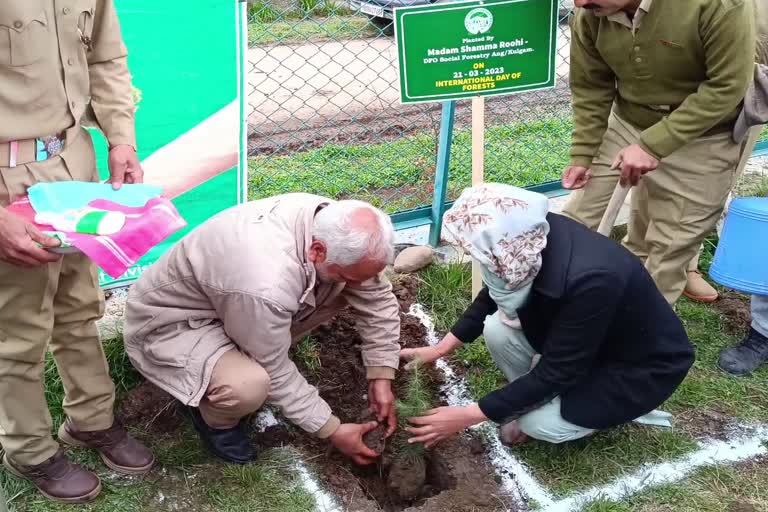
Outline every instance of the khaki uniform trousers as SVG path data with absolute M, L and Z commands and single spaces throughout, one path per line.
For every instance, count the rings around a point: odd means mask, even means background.
M 199 407 L 201 415 L 208 426 L 218 429 L 225 429 L 237 426 L 242 417 L 255 412 L 263 405 L 268 396 L 270 388 L 270 378 L 265 369 L 256 361 L 241 351 L 233 342 L 231 348 L 220 357 L 214 366 L 206 392 L 200 402 Z M 321 325 L 331 320 L 344 306 L 340 301 L 325 306 L 303 321 L 296 322 L 291 329 L 292 341 L 294 345 L 302 337 Z
M 703 240 L 715 227 L 734 182 L 742 145 L 733 143 L 730 132 L 696 139 L 662 160 L 657 169 L 645 175 L 638 186 L 633 189 L 628 234 L 622 243 L 643 261 L 658 287 L 669 303 L 675 303 L 684 289 L 687 279 L 687 267 L 696 254 Z M 610 168 L 615 157 L 621 149 L 639 141 L 641 131 L 612 113 L 601 145 L 591 167 L 592 177 L 585 188 L 574 192 L 563 210 L 565 215 L 593 229 L 598 227 L 621 172 Z
M 736 169 L 735 182 L 740 178 L 744 171 L 762 131 L 764 126 L 760 125 L 751 127 L 747 132 L 742 150 L 740 159 Z M 704 245 L 700 245 L 699 250 L 688 266 L 688 271 L 698 271 L 699 259 Z M 717 225 L 719 236 L 722 223 L 724 219 L 725 211 Z M 730 193 L 726 203 L 726 208 L 732 197 Z
M 60 447 L 51 435 L 52 421 L 45 398 L 44 375 L 45 356 L 49 345 L 63 384 L 65 394 L 63 405 L 64 412 L 83 431 L 107 429 L 113 424 L 114 389 L 95 322 L 104 314 L 103 296 L 99 288 L 97 268 L 82 254 L 68 254 L 56 262 L 33 268 L 22 268 L 0 261 L 0 443 L 10 458 L 22 465 L 36 465 L 53 456 Z M 77 136 L 68 138 L 64 152 L 45 161 L 29 163 L 12 168 L 0 167 L 0 206 L 4 206 L 26 193 L 26 189 L 35 183 L 67 180 L 98 181 L 93 144 L 88 133 L 80 128 Z

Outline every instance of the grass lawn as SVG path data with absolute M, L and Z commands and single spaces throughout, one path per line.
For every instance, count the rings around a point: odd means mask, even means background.
M 714 307 L 694 303 L 682 298 L 676 308 L 697 350 L 697 360 L 686 381 L 662 408 L 676 414 L 676 427 L 670 430 L 630 425 L 597 434 L 591 438 L 558 446 L 535 442 L 527 443 L 516 452 L 548 489 L 557 495 L 563 496 L 595 484 L 606 483 L 644 463 L 656 462 L 681 456 L 695 449 L 701 419 L 709 414 L 730 416 L 747 420 L 768 421 L 768 368 L 763 368 L 749 378 L 741 379 L 732 378 L 717 369 L 715 365 L 720 349 L 738 342 L 740 335 L 729 332 L 723 317 Z M 453 264 L 445 266 L 431 266 L 420 274 L 419 301 L 433 312 L 437 328 L 442 331 L 449 329 L 470 302 L 471 270 L 469 264 Z M 481 339 L 462 348 L 453 356 L 454 365 L 464 369 L 470 391 L 477 399 L 504 383 L 503 376 L 495 366 Z M 603 506 L 622 507 L 626 504 L 593 504 L 592 511 L 679 510 L 675 508 L 598 508 Z M 746 484 L 754 477 L 739 469 L 723 468 L 721 474 L 729 474 L 735 479 L 743 478 Z M 705 269 L 711 259 L 711 248 L 701 257 Z M 703 480 L 692 477 L 691 482 L 697 482 L 704 486 Z
M 762 512 L 768 510 L 768 459 L 763 458 L 734 466 L 713 466 L 701 468 L 689 477 L 675 484 L 665 485 L 642 492 L 625 502 L 596 501 L 584 508 L 582 512 Z
M 289 192 L 309 192 L 336 198 L 352 197 L 368 201 L 390 213 L 431 203 L 433 188 L 437 143 L 433 133 L 426 132 L 377 144 L 352 145 L 327 144 L 320 148 L 284 156 L 258 156 L 249 158 L 249 196 L 253 199 Z M 570 135 L 571 123 L 568 118 L 554 118 L 521 124 L 491 126 L 486 129 L 485 181 L 498 181 L 519 186 L 534 185 L 557 179 L 568 162 L 567 141 Z M 455 197 L 461 189 L 471 184 L 471 131 L 467 129 L 455 130 L 449 173 L 449 197 Z
M 380 33 L 379 29 L 372 25 L 366 17 L 355 15 L 344 15 L 342 16 L 283 19 L 269 23 L 257 21 L 248 22 L 248 46 L 256 46 L 272 44 L 302 44 L 310 42 L 330 41 L 334 40 L 339 41 L 375 37 Z
M 248 46 L 279 44 L 300 44 L 331 40 L 348 40 L 374 37 L 381 34 L 381 30 L 374 26 L 365 15 L 354 13 L 343 5 L 323 0 L 299 0 L 293 8 L 281 9 L 269 1 L 257 0 L 248 5 Z

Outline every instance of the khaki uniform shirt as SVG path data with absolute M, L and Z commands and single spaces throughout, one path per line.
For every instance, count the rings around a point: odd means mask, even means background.
M 757 41 L 756 62 L 768 66 L 768 1 L 764 0 L 754 0 L 755 10 Z
M 288 355 L 292 340 L 349 306 L 362 340 L 361 355 L 369 379 L 392 379 L 399 364 L 400 309 L 389 282 L 383 275 L 360 284 L 323 282 L 318 280 L 314 265 L 306 259 L 312 239 L 312 226 L 317 208 L 333 201 L 324 197 L 298 193 L 277 196 L 233 207 L 203 224 L 178 243 L 140 277 L 130 291 L 126 306 L 124 336 L 126 350 L 135 367 L 148 379 L 187 405 L 196 406 L 204 395 L 218 356 L 235 346 L 258 362 L 268 373 L 271 383 L 267 401 L 279 407 L 285 417 L 308 432 L 324 437 L 334 431 L 339 421 L 315 388 L 307 382 Z
M 0 142 L 31 139 L 57 134 L 80 123 L 86 114 L 104 133 L 110 145 L 127 144 L 136 147 L 134 127 L 134 108 L 130 75 L 126 63 L 127 52 L 122 40 L 120 28 L 112 0 L 0 0 L 0 121 Z
M 732 128 L 753 75 L 755 44 L 755 20 L 752 0 L 644 0 L 631 20 L 623 11 L 608 17 L 599 17 L 585 9 L 577 9 L 572 26 L 570 80 L 574 117 L 574 130 L 571 151 L 571 165 L 590 166 L 601 144 L 611 110 L 642 132 L 637 143 L 660 160 L 701 136 L 729 132 Z

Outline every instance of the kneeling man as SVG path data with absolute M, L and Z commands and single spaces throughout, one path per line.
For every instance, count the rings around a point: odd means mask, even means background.
M 388 216 L 364 202 L 338 201 L 307 194 L 288 194 L 238 205 L 214 217 L 190 233 L 144 273 L 130 291 L 126 309 L 125 346 L 133 365 L 150 381 L 184 403 L 205 446 L 218 457 L 234 463 L 247 463 L 257 457 L 242 426 L 242 418 L 260 408 L 265 401 L 278 406 L 285 417 L 306 431 L 329 441 L 358 464 L 370 463 L 377 455 L 362 442 L 363 435 L 377 424 L 342 424 L 288 356 L 292 342 L 349 306 L 363 340 L 362 355 L 369 382 L 368 399 L 379 420 L 387 420 L 389 436 L 395 429 L 396 420 L 391 385 L 399 359 L 399 308 L 391 286 L 382 273 L 393 254 L 394 231 Z

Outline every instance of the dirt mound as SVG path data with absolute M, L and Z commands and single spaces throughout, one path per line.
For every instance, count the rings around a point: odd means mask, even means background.
M 753 505 L 749 503 L 737 501 L 730 505 L 727 512 L 758 512 L 758 509 Z
M 727 439 L 733 425 L 733 418 L 718 411 L 706 409 L 696 409 L 680 414 L 677 420 L 677 423 L 683 431 L 698 439 L 711 438 L 722 440 Z
M 400 430 L 386 441 L 382 439 L 383 428 L 366 437 L 366 444 L 378 451 L 383 448 L 383 455 L 378 463 L 367 466 L 357 466 L 335 450 L 328 450 L 328 443 L 303 434 L 297 434 L 294 441 L 312 461 L 320 479 L 340 501 L 344 510 L 425 511 L 489 511 L 498 509 L 501 497 L 494 470 L 482 451 L 477 450 L 478 441 L 466 434 L 448 440 L 415 456 L 396 452 L 397 445 L 407 433 Z M 314 384 L 342 422 L 360 422 L 369 419 L 361 410 L 367 409 L 367 381 L 361 357 L 361 340 L 354 327 L 354 319 L 347 313 L 342 313 L 329 324 L 312 333 L 321 348 L 319 370 L 311 372 L 301 368 L 301 361 L 296 361 L 309 382 Z M 416 317 L 401 314 L 401 347 L 425 346 L 426 330 Z M 424 368 L 423 379 L 435 398 L 435 404 L 439 403 L 438 391 L 443 376 L 432 366 Z M 402 301 L 416 300 L 415 280 L 396 283 L 395 290 L 401 301 L 401 311 L 410 309 Z M 396 396 L 404 396 L 405 372 L 400 371 L 394 385 Z
M 726 321 L 726 330 L 732 334 L 742 335 L 748 330 L 751 322 L 750 299 L 748 296 L 735 292 L 730 291 L 722 294 L 720 298 L 714 303 L 715 308 L 722 313 Z
M 138 386 L 130 391 L 121 402 L 117 412 L 117 417 L 123 424 L 138 428 L 149 434 L 168 434 L 176 431 L 180 426 L 183 420 L 178 407 L 178 402 L 171 396 L 148 381 L 144 381 Z
M 367 433 L 363 436 L 363 440 L 366 445 L 374 451 L 381 454 L 385 451 L 387 439 L 386 438 L 386 433 L 387 427 L 385 423 L 381 423 L 373 430 Z M 374 414 L 366 408 L 361 414 L 358 420 L 358 423 L 363 423 L 377 420 Z
M 417 300 L 418 281 L 416 277 L 412 275 L 402 274 L 395 274 L 390 277 L 393 288 L 393 292 L 397 299 L 403 312 L 407 312 L 410 308 Z

